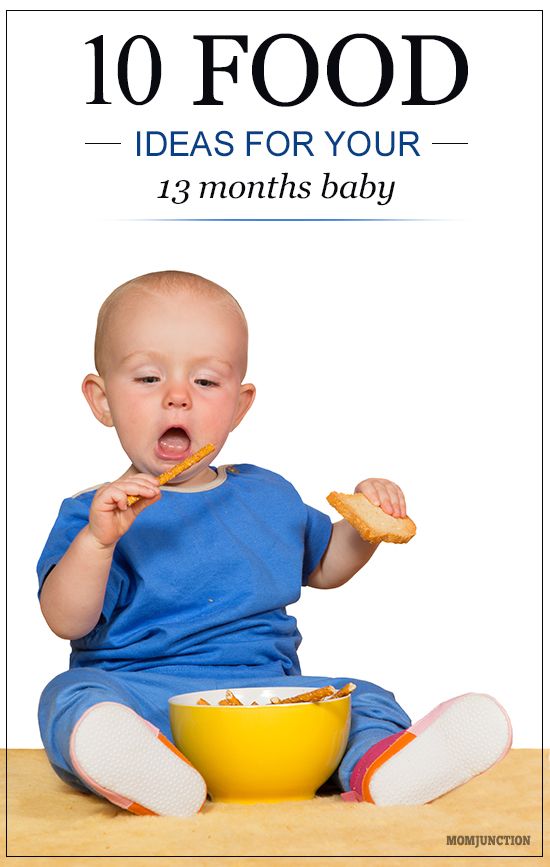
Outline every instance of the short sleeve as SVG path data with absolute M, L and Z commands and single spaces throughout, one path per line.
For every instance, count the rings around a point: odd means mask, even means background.
M 88 494 L 66 499 L 61 505 L 60 511 L 43 550 L 37 565 L 37 571 L 39 583 L 38 597 L 41 592 L 48 575 L 63 556 L 78 534 L 88 523 L 90 503 L 95 491 Z M 120 578 L 118 568 L 113 564 L 108 580 L 102 614 L 108 620 L 116 605 L 120 591 Z
M 332 523 L 330 518 L 322 512 L 312 507 L 305 505 L 306 513 L 306 521 L 304 543 L 304 554 L 302 576 L 302 585 L 307 585 L 308 578 L 318 565 L 329 543 L 332 532 Z
M 77 498 L 70 498 L 63 501 L 57 518 L 48 538 L 37 565 L 37 570 L 39 582 L 39 596 L 47 576 L 52 569 L 63 556 L 75 538 L 87 523 L 88 519 L 89 504 Z

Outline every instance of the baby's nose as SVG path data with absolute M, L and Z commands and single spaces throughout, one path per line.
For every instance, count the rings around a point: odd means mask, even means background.
M 189 392 L 185 387 L 179 386 L 181 387 L 176 386 L 169 389 L 166 394 L 165 400 L 165 404 L 169 409 L 180 408 L 188 408 L 191 404 L 191 400 Z
M 168 406 L 171 408 L 176 407 L 180 407 L 184 408 L 184 407 L 188 406 L 189 401 L 185 398 L 176 398 L 168 400 Z

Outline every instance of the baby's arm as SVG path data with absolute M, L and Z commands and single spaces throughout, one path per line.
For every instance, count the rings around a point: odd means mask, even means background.
M 362 539 L 357 531 L 344 519 L 333 525 L 330 542 L 318 566 L 308 578 L 308 586 L 323 589 L 331 589 L 343 585 L 366 564 L 380 543 L 371 543 Z M 388 514 L 398 518 L 406 516 L 406 506 L 404 496 L 400 488 L 389 480 L 375 478 L 362 481 L 355 487 L 355 492 L 363 493 L 374 505 L 378 505 Z
M 89 522 L 74 539 L 64 555 L 48 575 L 41 592 L 40 603 L 42 612 L 52 631 L 60 637 L 73 640 L 89 633 L 99 621 L 104 600 L 106 587 L 116 542 L 129 528 L 139 513 L 160 498 L 159 483 L 153 476 L 139 474 L 110 483 L 98 489 L 90 507 Z M 132 506 L 127 505 L 128 495 L 136 495 L 142 498 Z

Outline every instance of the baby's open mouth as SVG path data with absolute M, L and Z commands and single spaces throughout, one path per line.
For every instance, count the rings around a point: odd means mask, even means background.
M 191 444 L 190 438 L 184 428 L 178 427 L 170 427 L 158 438 L 156 452 L 159 457 L 164 460 L 169 460 L 175 463 L 185 458 L 189 451 Z

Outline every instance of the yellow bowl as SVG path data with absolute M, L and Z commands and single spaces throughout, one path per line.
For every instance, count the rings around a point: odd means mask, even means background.
M 304 800 L 313 798 L 317 789 L 328 779 L 338 766 L 344 753 L 349 735 L 351 716 L 351 696 L 318 703 L 269 705 L 270 697 L 286 698 L 305 692 L 303 687 L 270 687 L 266 688 L 236 688 L 232 690 L 244 706 L 218 706 L 219 700 L 225 698 L 225 690 L 200 691 L 175 696 L 169 699 L 170 720 L 174 741 L 180 750 L 203 775 L 210 795 L 214 800 L 244 803 Z M 211 706 L 196 706 L 200 697 L 209 702 Z M 252 701 L 258 702 L 258 706 L 250 706 Z

